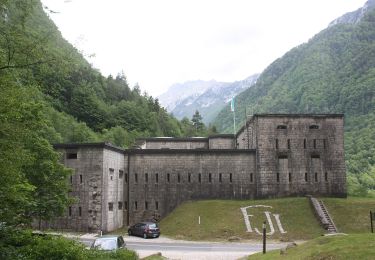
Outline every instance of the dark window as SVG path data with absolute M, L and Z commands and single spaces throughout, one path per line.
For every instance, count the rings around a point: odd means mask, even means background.
M 190 184 L 191 180 L 191 173 L 188 173 L 188 181 Z
M 113 174 L 114 173 L 114 169 L 113 168 L 109 168 L 110 173 Z
M 119 179 L 122 179 L 124 174 L 123 170 L 119 170 Z
M 138 207 L 137 202 L 136 200 L 134 203 L 134 207 L 136 211 L 137 209 L 137 205 Z
M 199 178 L 198 179 L 200 184 L 201 182 L 201 174 L 200 172 L 198 176 Z
M 310 124 L 309 129 L 319 129 L 319 126 L 317 125 L 311 125 Z
M 158 183 L 159 182 L 158 173 L 156 173 L 155 176 L 155 182 Z
M 275 146 L 277 150 L 279 147 L 279 143 L 277 138 L 275 141 Z
M 232 173 L 230 173 L 230 181 L 232 184 L 233 179 L 232 181 Z
M 148 203 L 149 202 L 145 201 L 145 209 L 148 210 Z
M 82 215 L 82 209 L 83 208 L 79 207 L 79 217 L 83 216 Z
M 70 179 L 70 184 L 74 183 L 73 182 L 73 176 L 71 174 Z
M 278 124 L 277 129 L 287 129 L 287 126 L 285 125 L 279 125 Z
M 287 139 L 287 148 L 290 149 L 291 147 L 290 143 L 290 139 Z
M 69 216 L 72 216 L 72 207 L 70 205 L 69 210 L 69 214 L 68 212 Z
M 252 184 L 253 180 L 253 173 L 250 173 L 250 181 Z
M 318 182 L 318 174 L 319 173 L 315 172 L 315 182 Z
M 278 172 L 277 171 L 276 178 L 277 182 L 281 181 L 280 180 L 280 178 L 278 177 L 280 177 Z
M 278 155 L 278 159 L 288 159 L 288 156 L 285 154 L 280 154 L 282 155 Z
M 288 174 L 288 178 L 289 182 L 292 182 L 292 176 L 290 172 Z
M 155 201 L 155 209 L 158 210 L 159 206 L 159 205 L 158 201 Z
M 110 179 L 111 180 L 113 180 L 113 176 L 111 174 Z
M 113 211 L 113 204 L 111 201 L 109 204 L 108 202 L 108 207 L 109 211 Z
M 306 139 L 304 139 L 304 148 L 305 150 L 307 146 L 306 145 Z
M 82 175 L 78 175 L 81 177 L 79 177 L 81 185 L 83 182 L 83 176 Z
M 67 153 L 67 159 L 77 159 L 77 153 Z
M 213 174 L 209 173 L 209 183 L 213 182 L 212 181 L 212 175 Z
M 145 181 L 147 184 L 148 180 L 148 173 L 145 173 Z
M 316 139 L 313 139 L 313 148 L 316 149 Z
M 329 173 L 325 172 L 325 180 L 327 183 L 328 179 L 328 174 Z
M 318 154 L 314 154 L 310 156 L 312 157 L 310 158 L 319 159 L 320 157 L 320 155 Z
M 308 180 L 308 175 L 306 171 L 305 173 L 305 182 L 309 181 Z
M 122 202 L 119 201 L 118 204 L 118 209 L 121 210 L 122 210 L 122 206 L 123 206 Z
M 168 172 L 167 177 L 167 182 L 170 182 L 170 174 Z
M 219 181 L 221 184 L 222 180 L 222 173 L 219 173 Z
M 180 175 L 179 173 L 178 175 L 178 182 L 179 184 L 181 180 Z
M 124 203 L 124 209 L 127 210 L 128 210 L 128 202 L 126 200 Z
M 125 173 L 125 181 L 127 184 L 128 180 L 128 175 L 129 174 Z
M 138 176 L 136 172 L 134 176 L 135 178 L 135 183 L 138 183 Z

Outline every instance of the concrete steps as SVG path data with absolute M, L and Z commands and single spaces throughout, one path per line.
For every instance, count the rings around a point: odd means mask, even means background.
M 311 196 L 307 196 L 309 199 L 313 207 L 316 216 L 323 227 L 325 229 L 331 234 L 339 232 L 333 221 L 329 213 L 322 200 L 319 200 Z

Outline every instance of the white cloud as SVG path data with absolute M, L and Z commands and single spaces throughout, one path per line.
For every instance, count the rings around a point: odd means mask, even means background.
M 104 75 L 115 74 L 124 71 L 131 85 L 138 81 L 142 89 L 153 95 L 160 94 L 173 83 L 196 79 L 229 81 L 240 80 L 256 72 L 260 72 L 274 60 L 293 47 L 306 41 L 327 26 L 329 22 L 347 12 L 355 10 L 364 4 L 366 0 L 251 0 L 139 0 L 135 1 L 129 0 L 42 0 L 43 4 L 60 14 L 50 14 L 65 38 L 86 54 L 95 53 L 95 58 L 89 59 Z

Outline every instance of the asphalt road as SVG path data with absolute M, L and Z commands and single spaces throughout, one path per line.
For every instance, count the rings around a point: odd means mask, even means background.
M 257 242 L 246 243 L 214 242 L 196 242 L 173 240 L 164 238 L 152 239 L 146 239 L 135 237 L 131 237 L 125 236 L 126 247 L 137 252 L 141 258 L 143 257 L 160 252 L 162 255 L 172 259 L 238 259 L 238 258 L 262 251 L 262 244 Z M 279 249 L 287 245 L 284 243 L 267 243 L 267 250 Z M 82 239 L 81 237 L 80 241 L 89 247 L 93 241 L 93 239 Z

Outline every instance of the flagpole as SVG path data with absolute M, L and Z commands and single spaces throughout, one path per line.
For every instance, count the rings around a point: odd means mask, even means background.
M 231 110 L 233 113 L 233 132 L 234 136 L 236 134 L 235 119 L 235 97 L 233 97 L 231 101 Z

